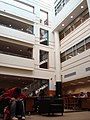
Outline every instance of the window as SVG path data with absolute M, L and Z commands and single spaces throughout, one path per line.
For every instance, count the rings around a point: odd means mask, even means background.
M 65 52 L 61 54 L 61 62 L 64 62 L 66 59 Z
M 83 22 L 89 18 L 89 14 L 88 10 L 85 10 L 83 14 L 82 13 Z
M 77 54 L 79 54 L 83 52 L 85 50 L 84 41 L 82 41 L 76 45 L 77 49 Z
M 40 50 L 40 63 L 39 67 L 41 68 L 48 69 L 48 52 L 46 51 Z
M 7 54 L 9 55 L 21 57 L 31 59 L 33 58 L 33 48 L 31 47 L 25 46 L 18 44 L 8 42 L 4 41 L 1 41 L 0 39 L 0 53 Z
M 71 29 L 69 28 L 65 31 L 65 35 L 68 35 L 71 31 Z
M 40 28 L 40 44 L 47 45 L 48 45 L 49 40 L 48 39 L 48 31 Z
M 66 60 L 71 58 L 85 51 L 86 50 L 90 49 L 90 35 L 89 37 L 80 42 L 67 50 L 62 53 L 61 54 L 61 62 L 67 61 Z
M 89 13 L 87 8 L 83 13 L 78 16 L 73 22 L 72 20 L 72 24 L 71 22 L 66 28 L 63 28 L 65 29 L 61 31 L 59 36 L 60 38 L 60 40 L 64 38 L 66 36 L 72 31 L 76 28 L 86 20 L 89 18 Z
M 85 40 L 86 46 L 86 50 L 90 49 L 90 37 L 89 37 Z
M 79 26 L 81 23 L 81 18 L 79 18 L 79 19 L 75 21 L 74 26 L 75 28 Z
M 44 25 L 48 25 L 48 12 L 46 12 L 42 10 L 40 10 L 40 23 L 43 23 Z
M 70 47 L 70 49 L 66 51 L 66 58 L 69 59 L 72 57 L 73 57 L 72 47 L 71 49 Z
M 9 28 L 18 30 L 24 32 L 31 34 L 34 34 L 34 25 L 25 23 L 26 22 L 17 21 L 19 20 L 12 19 L 9 17 L 10 18 L 0 15 L 0 24 L 6 27 L 10 27 Z
M 60 40 L 62 40 L 64 37 L 64 31 L 62 31 L 59 35 Z

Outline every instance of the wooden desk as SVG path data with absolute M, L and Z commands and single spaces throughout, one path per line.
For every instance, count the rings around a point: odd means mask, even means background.
M 26 112 L 30 112 L 34 111 L 33 107 L 35 99 L 38 97 L 34 96 L 32 97 L 27 97 L 26 100 Z
M 90 99 L 88 98 L 80 98 L 81 100 L 81 109 L 88 109 L 90 106 Z

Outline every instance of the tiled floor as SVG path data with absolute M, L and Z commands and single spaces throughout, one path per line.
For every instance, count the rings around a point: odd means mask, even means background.
M 52 116 L 42 115 L 33 115 L 31 114 L 30 116 L 26 115 L 26 120 L 90 120 L 90 111 L 85 111 L 81 112 L 67 112 L 63 114 L 65 115 L 61 116 L 61 114 L 55 114 L 54 116 L 50 115 Z M 1 118 L 0 120 L 2 120 Z

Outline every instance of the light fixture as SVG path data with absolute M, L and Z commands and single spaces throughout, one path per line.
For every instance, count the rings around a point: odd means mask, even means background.
M 21 48 L 20 51 L 21 52 L 22 52 Z
M 61 25 L 64 26 L 64 24 Z
M 84 84 L 86 82 L 81 82 L 83 81 L 77 83 L 81 84 Z
M 8 47 L 7 45 L 6 49 L 10 49 L 9 45 Z
M 81 6 L 81 9 L 85 8 L 83 7 L 85 6 Z
M 70 16 L 71 20 L 73 17 L 74 16 Z
M 11 23 L 9 26 L 11 27 Z

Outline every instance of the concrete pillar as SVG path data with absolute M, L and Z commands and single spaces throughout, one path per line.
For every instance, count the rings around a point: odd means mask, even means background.
M 88 12 L 89 10 L 89 17 L 90 15 L 90 0 L 87 0 Z
M 55 31 L 54 33 L 55 47 L 55 63 L 56 73 L 55 71 L 56 75 L 56 82 L 61 82 L 61 70 L 60 57 L 60 48 L 59 39 L 59 35 L 58 31 Z

